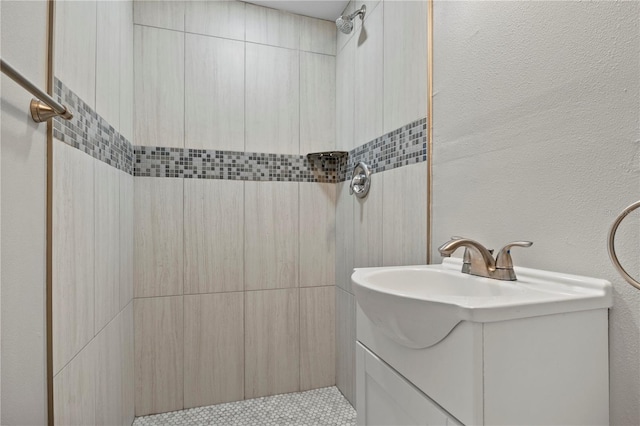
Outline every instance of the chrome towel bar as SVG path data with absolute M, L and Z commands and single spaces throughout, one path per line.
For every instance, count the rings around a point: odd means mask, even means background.
M 38 123 L 43 122 L 55 116 L 60 116 L 67 120 L 73 119 L 73 114 L 68 108 L 54 100 L 50 95 L 40 89 L 14 68 L 4 60 L 0 58 L 0 70 L 18 84 L 37 98 L 32 99 L 30 105 L 30 110 L 33 120 Z
M 622 267 L 615 251 L 615 237 L 618 227 L 622 221 L 626 217 L 640 206 L 640 201 L 637 201 L 624 209 L 616 219 L 612 225 L 608 237 L 608 250 L 611 261 L 616 269 L 627 282 L 636 288 L 640 290 L 640 283 L 636 280 Z

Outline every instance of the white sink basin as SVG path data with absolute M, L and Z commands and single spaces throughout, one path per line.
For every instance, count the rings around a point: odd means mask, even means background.
M 440 342 L 461 320 L 482 323 L 610 307 L 612 305 L 611 284 L 605 280 L 518 267 L 514 268 L 518 281 L 503 281 L 479 277 L 461 273 L 462 259 L 447 258 L 439 265 L 363 268 L 355 269 L 352 277 L 353 287 L 357 302 L 364 313 L 389 338 L 402 345 L 412 348 L 425 348 Z

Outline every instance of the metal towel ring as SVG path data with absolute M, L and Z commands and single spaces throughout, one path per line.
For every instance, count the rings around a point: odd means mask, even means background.
M 623 210 L 613 223 L 609 232 L 608 239 L 608 250 L 611 261 L 616 269 L 629 284 L 640 290 L 640 283 L 636 280 L 622 267 L 616 254 L 614 245 L 615 237 L 618 227 L 622 221 L 626 217 L 640 206 L 640 201 L 637 201 Z

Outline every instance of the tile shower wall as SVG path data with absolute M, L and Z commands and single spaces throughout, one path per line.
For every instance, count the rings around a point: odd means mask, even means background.
M 235 1 L 183 1 L 177 2 L 135 1 L 135 146 L 135 291 L 136 415 L 142 415 L 335 385 L 335 195 L 336 167 L 326 172 L 306 161 L 305 153 L 335 149 L 335 24 Z
M 336 64 L 336 149 L 352 151 L 349 160 L 351 168 L 357 160 L 373 164 L 372 186 L 368 197 L 364 201 L 351 196 L 346 182 L 338 183 L 336 191 L 336 384 L 351 403 L 355 404 L 355 374 L 356 304 L 351 287 L 350 276 L 353 268 L 377 266 L 426 263 L 427 241 L 427 196 L 426 139 L 426 126 L 427 42 L 427 1 L 351 1 L 344 12 L 349 13 L 366 3 L 367 11 L 364 22 L 356 21 L 356 28 L 349 36 L 338 32 Z M 411 136 L 407 128 L 405 139 L 395 134 L 396 144 L 385 148 L 394 134 L 381 138 L 385 134 L 394 131 L 413 122 Z M 390 154 L 396 157 L 389 162 Z
M 133 129 L 133 2 L 83 1 L 57 1 L 55 17 L 55 94 L 62 102 L 71 106 L 75 116 L 71 122 L 54 120 L 53 173 L 53 331 L 54 410 L 56 424 L 131 425 L 134 416 L 133 206 L 134 196 L 132 133 Z

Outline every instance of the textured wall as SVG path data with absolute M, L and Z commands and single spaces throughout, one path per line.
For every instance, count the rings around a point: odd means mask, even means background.
M 27 425 L 45 424 L 47 415 L 46 374 L 45 291 L 46 146 L 46 125 L 33 123 L 28 111 L 31 95 L 7 77 L 2 74 L 1 141 L 2 145 L 1 178 L 1 291 L 2 296 L 1 317 L 1 411 L 0 424 Z M 18 1 L 2 1 L 0 5 L 1 22 L 0 33 L 2 57 L 40 87 L 46 87 L 46 41 L 47 1 L 24 2 Z
M 609 263 L 606 248 L 607 231 L 617 212 L 638 198 L 638 123 L 640 114 L 639 9 L 638 3 L 516 2 L 436 2 L 434 24 L 434 106 L 433 249 L 453 235 L 469 236 L 497 249 L 509 240 L 524 239 L 535 241 L 532 248 L 514 251 L 514 262 L 518 265 L 605 278 L 614 283 L 614 305 L 610 313 L 611 424 L 621 425 L 640 424 L 640 351 L 640 293 L 623 282 Z M 619 249 L 630 271 L 639 272 L 637 215 L 621 228 Z

